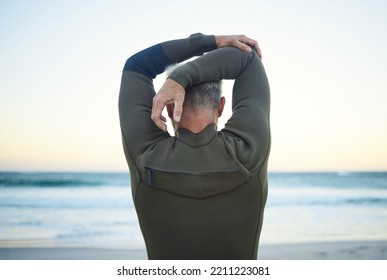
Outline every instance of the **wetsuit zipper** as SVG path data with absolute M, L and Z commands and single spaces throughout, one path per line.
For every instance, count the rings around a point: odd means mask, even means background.
M 182 175 L 192 175 L 205 176 L 219 174 L 219 175 L 224 174 L 222 175 L 236 172 L 240 172 L 240 169 L 236 169 L 227 171 L 203 172 L 196 173 L 192 172 L 179 172 L 165 171 L 148 167 L 145 167 L 147 173 L 147 177 L 148 185 L 151 186 L 152 186 L 152 173 L 153 171 L 161 173 L 169 174 Z
M 151 186 L 152 186 L 152 169 L 151 169 L 147 167 L 144 168 L 147 170 L 147 177 L 148 185 Z

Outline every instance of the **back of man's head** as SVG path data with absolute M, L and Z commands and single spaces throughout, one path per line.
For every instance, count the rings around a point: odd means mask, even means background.
M 221 97 L 221 81 L 217 82 L 212 82 L 204 83 L 190 87 L 186 88 L 186 93 L 184 102 L 183 107 L 185 109 L 189 109 L 196 113 L 204 109 L 215 111 L 217 110 Z
M 193 87 L 187 87 L 185 90 L 186 93 L 183 105 L 183 111 L 188 110 L 194 113 L 198 113 L 203 110 L 210 110 L 214 112 L 217 110 L 222 94 L 222 81 L 216 81 L 212 82 L 208 82 L 192 86 Z M 177 64 L 171 66 L 166 69 L 167 77 L 171 73 L 177 68 L 183 64 Z

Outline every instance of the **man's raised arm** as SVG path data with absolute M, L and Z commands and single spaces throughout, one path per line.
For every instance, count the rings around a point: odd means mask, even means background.
M 124 71 L 131 71 L 139 73 L 153 79 L 159 74 L 164 72 L 166 67 L 171 64 L 177 63 L 188 59 L 192 57 L 201 55 L 216 48 L 216 44 L 215 37 L 210 35 L 204 35 L 200 33 L 196 33 L 185 39 L 172 40 L 155 45 L 144 50 L 130 57 L 127 61 L 124 67 Z
M 168 79 L 153 100 L 152 119 L 159 128 L 165 131 L 167 130 L 165 119 L 161 114 L 165 106 L 170 103 L 174 103 L 174 121 L 179 122 L 182 114 L 185 92 L 184 88 L 188 86 L 188 81 L 177 81 L 175 74 L 173 79 Z M 247 53 L 253 52 L 253 50 L 257 53 L 259 57 L 262 57 L 261 51 L 256 41 L 244 35 L 228 35 L 226 36 L 215 36 L 215 40 L 217 48 L 232 47 L 243 51 Z M 217 66 L 212 59 L 206 59 L 202 64 L 211 73 L 206 73 L 201 69 L 194 74 L 192 71 L 188 73 L 184 76 L 193 75 L 199 76 L 206 80 L 199 81 L 199 77 L 189 85 L 198 84 L 199 82 L 215 81 L 227 78 L 232 79 L 236 77 L 235 74 L 226 74 L 227 76 L 218 75 L 217 69 L 215 69 Z M 185 66 L 179 69 L 184 72 L 188 67 Z M 224 57 L 220 57 L 220 60 L 224 59 Z M 192 79 L 196 78 L 193 76 Z
M 200 55 L 217 47 L 215 39 L 215 36 L 201 34 L 197 33 L 192 35 L 185 39 L 172 40 L 155 45 L 137 53 L 130 57 L 126 62 L 123 70 L 119 98 L 119 114 L 124 146 L 127 156 L 134 158 L 146 150 L 151 145 L 156 142 L 169 137 L 169 134 L 157 128 L 151 119 L 152 101 L 155 94 L 153 83 L 153 79 L 159 74 L 163 72 L 168 65 L 183 61 L 194 56 Z
M 232 137 L 228 138 L 236 148 L 238 159 L 252 172 L 258 171 L 261 165 L 265 160 L 268 154 L 270 147 L 270 126 L 269 122 L 270 104 L 270 89 L 264 68 L 257 52 L 248 53 L 235 48 L 221 48 L 208 53 L 178 68 L 171 73 L 168 82 L 179 84 L 181 88 L 184 88 L 207 82 L 216 81 L 223 79 L 234 79 L 233 96 L 232 106 L 233 114 L 222 131 Z M 173 94 L 173 90 L 162 89 L 159 95 L 164 96 L 168 94 Z M 158 94 L 154 99 L 159 99 Z

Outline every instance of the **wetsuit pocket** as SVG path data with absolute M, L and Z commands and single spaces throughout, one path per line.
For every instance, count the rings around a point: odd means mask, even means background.
M 202 199 L 228 192 L 240 187 L 249 180 L 251 175 L 247 170 L 243 168 L 236 170 L 199 173 L 181 172 L 176 172 L 161 170 L 150 167 L 146 167 L 147 177 L 147 185 L 152 188 L 181 196 L 198 199 Z

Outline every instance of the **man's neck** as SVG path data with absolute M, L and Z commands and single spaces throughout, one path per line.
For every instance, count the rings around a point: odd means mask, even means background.
M 184 128 L 194 133 L 199 133 L 209 125 L 213 123 L 216 123 L 216 119 L 214 114 L 208 114 L 208 112 L 194 112 L 196 113 L 188 112 L 184 112 L 180 122 L 175 126 L 176 130 L 178 128 Z

